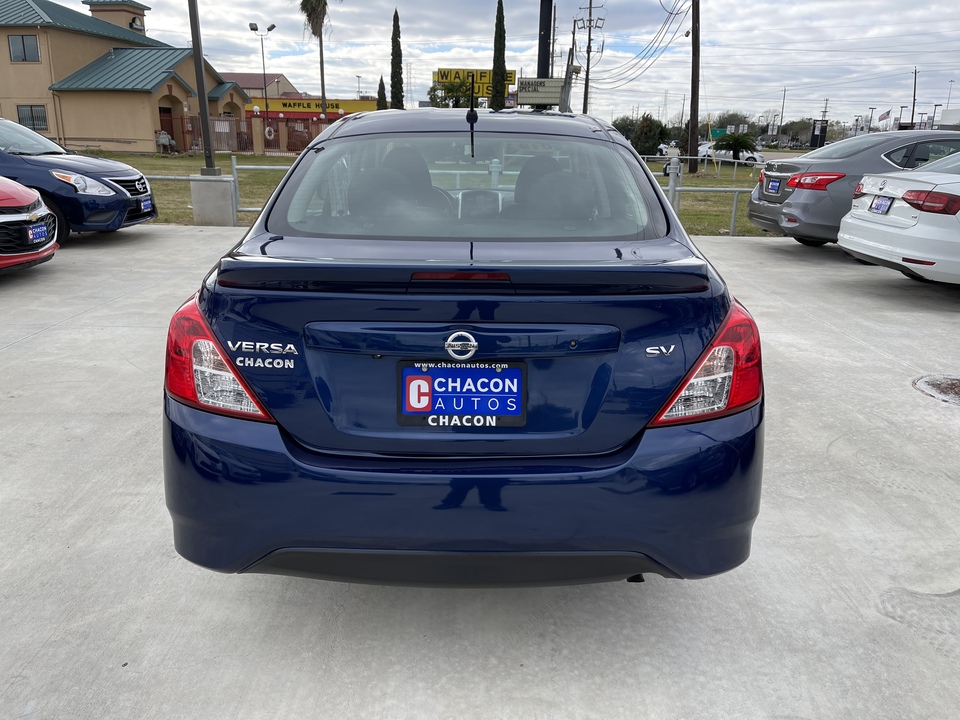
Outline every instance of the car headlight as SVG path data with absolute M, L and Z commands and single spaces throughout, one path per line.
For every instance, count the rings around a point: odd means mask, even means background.
M 51 174 L 58 179 L 66 183 L 73 185 L 79 194 L 84 194 L 105 196 L 116 195 L 115 191 L 101 182 L 83 175 L 62 171 L 50 170 Z

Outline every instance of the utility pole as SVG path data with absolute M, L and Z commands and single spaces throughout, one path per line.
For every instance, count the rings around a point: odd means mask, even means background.
M 916 99 L 917 77 L 917 69 L 915 66 L 914 70 L 913 91 L 913 100 L 911 108 L 911 129 L 913 129 L 914 118 L 915 114 Z
M 825 98 L 824 102 L 826 103 L 822 112 L 822 120 L 825 121 L 827 116 L 829 98 Z
M 551 23 L 551 15 L 552 5 L 551 0 L 540 0 L 540 5 L 538 55 L 537 78 L 550 78 Z
M 868 135 L 871 132 L 873 115 L 874 111 L 877 108 L 873 107 L 868 108 L 871 112 L 870 111 L 870 116 L 867 127 L 867 131 Z
M 691 174 L 695 174 L 698 169 L 698 135 L 700 48 L 700 0 L 692 0 L 691 11 L 691 19 L 692 25 L 691 29 L 692 51 L 691 74 L 691 95 L 690 116 L 688 138 L 688 153 L 690 157 L 688 169 Z
M 589 98 L 590 62 L 592 49 L 593 5 L 593 0 L 589 0 L 588 4 L 587 37 L 586 60 L 584 87 L 583 107 L 582 110 L 583 114 L 588 114 Z
M 783 89 L 783 93 L 781 109 L 780 118 L 780 128 L 785 122 L 785 117 L 784 113 L 785 107 L 785 97 L 787 90 L 786 86 Z M 778 127 L 778 145 L 779 143 L 779 139 L 781 134 Z
M 550 77 L 553 78 L 555 70 L 556 40 L 557 29 L 556 20 L 556 5 L 554 2 L 553 7 L 552 33 L 550 59 Z

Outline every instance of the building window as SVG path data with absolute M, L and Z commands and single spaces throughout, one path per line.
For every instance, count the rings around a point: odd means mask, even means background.
M 48 131 L 46 109 L 44 105 L 17 105 L 19 123 L 24 126 L 35 131 Z
M 40 62 L 38 40 L 37 35 L 8 35 L 10 58 L 12 62 Z

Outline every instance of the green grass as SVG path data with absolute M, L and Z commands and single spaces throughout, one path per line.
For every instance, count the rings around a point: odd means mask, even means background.
M 729 233 L 734 198 L 732 194 L 685 193 L 680 193 L 679 217 L 688 233 L 694 235 L 717 235 Z M 730 188 L 752 189 L 758 181 L 759 169 L 740 165 L 734 174 L 734 166 L 727 164 L 716 166 L 711 162 L 706 164 L 700 162 L 698 173 L 694 176 L 684 173 L 681 187 Z M 735 235 L 760 236 L 766 233 L 747 219 L 748 194 L 739 194 L 735 231 Z M 648 165 L 655 174 L 665 191 L 670 180 L 662 175 L 663 162 L 651 161 Z
M 102 152 L 97 155 L 129 164 L 148 176 L 186 176 L 198 174 L 204 166 L 204 157 L 194 155 L 154 155 L 108 153 Z M 191 202 L 190 182 L 151 180 L 159 213 L 156 222 L 189 225 L 194 223 Z M 239 170 L 238 175 L 241 207 L 253 207 L 262 206 L 276 187 L 283 175 L 284 171 L 260 170 Z M 284 156 L 269 156 L 237 155 L 237 165 L 289 166 L 295 158 Z M 231 170 L 230 154 L 217 154 L 214 162 L 224 175 L 230 176 Z M 241 225 L 250 225 L 258 213 L 239 213 L 237 222 Z
M 684 193 L 680 197 L 679 216 L 690 235 L 715 235 L 729 232 L 733 195 Z M 198 173 L 204 165 L 203 157 L 192 155 L 150 155 L 107 153 L 96 154 L 127 163 L 148 176 L 187 176 Z M 193 223 L 189 182 L 151 180 L 159 212 L 157 222 L 188 225 Z M 729 165 L 701 164 L 699 172 L 695 176 L 683 175 L 683 187 L 751 188 L 756 184 L 759 169 L 740 166 L 736 171 Z M 239 174 L 240 207 L 259 207 L 266 201 L 283 176 L 283 171 L 241 170 Z M 737 235 L 762 235 L 763 231 L 747 220 L 747 195 L 739 197 L 736 230 Z M 292 157 L 237 155 L 237 164 L 245 165 L 289 166 L 294 161 Z M 466 176 L 461 177 L 461 187 L 489 187 L 489 177 L 485 175 Z M 669 180 L 662 175 L 663 161 L 651 160 L 648 164 L 665 190 Z M 226 176 L 231 172 L 230 154 L 216 154 L 216 164 Z M 256 213 L 239 213 L 239 225 L 250 225 L 256 217 Z M 454 176 L 441 176 L 444 188 L 455 189 Z

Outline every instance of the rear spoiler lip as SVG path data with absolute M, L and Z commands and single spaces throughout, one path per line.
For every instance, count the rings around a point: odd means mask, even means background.
M 457 293 L 509 295 L 547 294 L 686 294 L 708 291 L 712 282 L 708 263 L 697 257 L 657 264 L 620 262 L 615 263 L 577 264 L 564 263 L 531 265 L 508 263 L 459 264 L 445 263 L 407 263 L 400 265 L 383 262 L 348 261 L 296 261 L 229 256 L 222 259 L 217 274 L 217 284 L 223 288 L 288 292 L 401 293 Z M 435 271 L 508 273 L 510 280 L 453 281 L 437 280 L 411 280 L 413 274 L 424 270 Z

